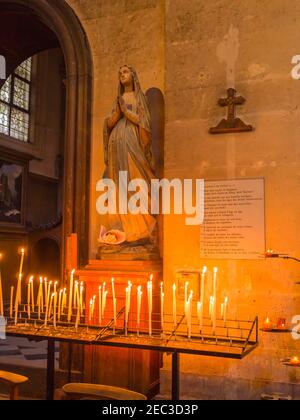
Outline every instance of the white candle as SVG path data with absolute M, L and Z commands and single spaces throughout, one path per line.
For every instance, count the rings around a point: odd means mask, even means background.
M 41 311 L 43 307 L 43 302 L 42 304 L 43 296 L 43 280 L 41 276 L 40 279 L 40 283 L 38 291 L 37 299 L 38 313 L 38 319 L 40 319 L 41 315 Z
M 67 301 L 67 297 L 66 288 L 64 288 L 63 291 L 62 307 L 62 308 L 61 312 L 63 316 L 64 314 L 64 310 L 66 307 Z
M 13 300 L 14 290 L 14 286 L 11 287 L 10 298 L 10 317 L 12 320 L 13 316 Z
M 199 329 L 201 333 L 203 326 L 203 318 L 202 313 L 203 315 L 202 306 L 202 302 L 198 301 L 200 302 L 197 302 L 197 317 L 198 315 Z
M 84 286 L 83 282 L 81 282 L 80 287 L 80 315 L 83 316 L 83 296 Z
M 0 267 L 0 316 L 4 317 L 4 307 L 3 296 L 2 279 L 2 274 L 1 265 Z M 2 254 L 0 254 L 0 262 L 2 258 Z
M 187 314 L 188 320 L 188 339 L 191 339 L 192 329 L 192 307 L 193 291 L 191 291 L 189 296 L 187 304 L 188 310 L 188 316 Z
M 152 334 L 152 280 L 151 280 L 147 283 L 147 287 L 148 305 L 148 313 L 149 321 L 148 319 L 149 329 L 149 335 L 151 338 Z
M 30 279 L 28 284 L 27 287 L 27 309 L 28 319 L 32 318 L 31 317 L 31 308 L 30 304 L 31 296 L 31 287 L 32 279 Z
M 189 282 L 185 282 L 184 297 L 185 306 L 186 308 L 186 304 L 188 299 L 187 295 L 188 293 L 188 288 Z
M 23 270 L 24 257 L 25 253 L 25 249 L 23 247 L 21 250 L 21 255 L 19 271 L 18 280 L 17 293 L 16 297 L 17 296 L 18 301 L 17 303 L 18 305 L 22 303 L 22 289 L 21 285 Z M 16 312 L 18 312 L 17 310 Z
M 102 321 L 102 286 L 99 286 L 98 291 L 98 295 L 99 311 L 99 324 L 101 327 Z
M 202 270 L 201 279 L 201 291 L 200 300 L 201 304 L 200 321 L 200 330 L 204 329 L 203 328 L 203 321 L 204 311 L 205 293 L 205 280 L 207 271 L 207 267 L 205 265 Z
M 50 320 L 53 306 L 54 297 L 54 293 L 52 293 L 49 306 L 48 311 L 48 320 Z
M 111 281 L 112 283 L 112 290 L 113 306 L 114 322 L 114 328 L 116 328 L 117 319 L 116 306 L 115 288 L 114 283 L 114 279 L 113 277 Z
M 31 281 L 31 299 L 32 311 L 34 314 L 35 308 L 34 292 L 34 276 L 32 276 L 30 277 Z
M 218 269 L 216 266 L 214 269 L 213 288 L 213 295 L 214 299 L 213 306 L 213 332 L 215 335 L 216 331 L 216 327 L 217 309 L 217 277 Z
M 21 288 L 22 274 L 19 274 L 17 286 L 17 289 L 15 299 L 15 325 L 17 324 L 18 318 L 18 313 L 19 305 L 21 298 Z
M 104 290 L 104 295 L 103 293 L 103 289 L 102 291 L 103 298 L 102 301 L 102 318 L 104 321 L 104 317 L 106 308 L 106 303 L 108 291 L 106 290 Z M 103 286 L 104 288 L 105 286 L 105 282 Z
M 104 313 L 106 304 L 105 300 L 106 290 L 106 282 L 104 282 L 102 286 L 102 318 L 104 318 Z
M 54 322 L 53 320 L 54 324 L 54 328 L 56 328 L 56 324 L 57 312 L 57 293 L 55 290 L 54 297 L 54 318 L 53 316 Z M 56 291 L 56 286 L 55 289 Z
M 48 292 L 48 287 L 47 282 L 48 284 L 48 280 L 45 276 L 44 281 L 44 289 L 45 303 L 44 301 L 45 305 L 46 306 L 47 306 Z
M 162 333 L 164 333 L 164 292 L 163 285 L 162 281 L 160 286 L 161 298 L 161 325 Z
M 225 297 L 224 304 L 224 308 L 223 319 L 226 324 L 227 318 L 228 302 L 228 297 Z
M 177 312 L 176 295 L 176 284 L 173 284 L 173 327 L 174 331 L 176 330 L 177 326 Z
M 74 268 L 71 272 L 70 279 L 69 297 L 69 301 L 68 316 L 68 322 L 71 322 L 72 315 L 72 311 L 73 307 L 72 306 L 73 292 L 74 278 L 75 270 Z
M 61 319 L 61 315 L 62 303 L 63 294 L 63 292 L 62 288 L 59 292 L 58 310 L 58 321 L 62 320 Z
M 91 323 L 92 317 L 92 310 L 93 300 L 91 297 L 90 301 L 89 310 L 89 323 Z
M 140 326 L 140 322 L 141 308 L 142 290 L 142 287 L 140 286 L 138 286 L 137 291 L 137 331 L 139 335 Z

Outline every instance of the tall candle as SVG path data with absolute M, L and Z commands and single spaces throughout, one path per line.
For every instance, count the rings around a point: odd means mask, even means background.
M 148 319 L 149 329 L 149 335 L 151 338 L 152 334 L 152 280 L 150 280 L 147 285 L 148 304 L 148 313 L 149 321 Z
M 63 316 L 64 314 L 64 309 L 66 308 L 67 300 L 67 295 L 66 288 L 64 288 L 63 291 L 62 307 L 61 313 L 62 313 Z
M 49 306 L 48 311 L 48 318 L 50 321 L 52 309 L 53 305 L 54 297 L 54 293 L 52 293 Z
M 225 323 L 227 322 L 227 318 L 228 304 L 228 297 L 225 297 L 224 304 L 224 308 L 223 319 Z
M 116 303 L 115 290 L 114 279 L 113 277 L 111 281 L 112 283 L 112 294 L 113 302 L 112 300 L 113 306 L 114 322 L 114 328 L 116 328 L 117 317 L 116 310 Z
M 188 300 L 188 339 L 191 339 L 192 329 L 192 305 L 193 295 L 193 291 L 191 291 Z
M 3 296 L 2 279 L 2 274 L 1 265 L 0 267 L 0 316 L 4 317 L 4 307 Z M 2 254 L 0 252 L 0 263 L 2 259 Z
M 38 319 L 40 319 L 41 313 L 41 311 L 43 307 L 43 280 L 41 276 L 40 278 L 40 283 L 38 291 L 37 299 L 38 313 Z
M 48 280 L 45 276 L 44 281 L 44 289 L 45 303 L 44 301 L 46 307 L 47 304 L 48 294 Z
M 77 281 L 75 281 L 75 285 L 74 296 L 73 304 L 74 308 L 78 308 L 79 306 L 79 282 Z
M 25 253 L 25 249 L 23 248 L 22 247 L 21 252 L 20 266 L 19 268 L 18 281 L 17 292 L 18 304 L 21 304 L 22 302 L 22 289 L 21 285 L 23 270 L 24 257 Z
M 62 303 L 63 294 L 63 292 L 62 288 L 59 292 L 58 310 L 58 321 L 62 320 L 61 319 L 61 315 Z
M 71 272 L 70 277 L 69 298 L 69 302 L 68 315 L 68 322 L 72 321 L 71 320 L 72 314 L 72 306 L 73 292 L 74 278 L 75 270 L 74 268 Z
M 104 282 L 102 286 L 102 318 L 104 317 L 104 313 L 106 304 L 105 298 L 106 292 L 106 282 Z
M 14 286 L 11 287 L 10 298 L 10 317 L 12 320 L 13 316 L 13 300 L 14 290 Z
M 184 294 L 184 298 L 185 310 L 186 312 L 186 305 L 188 298 L 188 288 L 189 282 L 185 282 Z
M 197 304 L 197 314 L 199 325 L 199 329 L 201 333 L 203 326 L 203 320 L 202 313 L 203 315 L 202 306 L 202 302 L 198 301 Z
M 161 298 L 161 324 L 162 334 L 164 331 L 164 292 L 163 285 L 162 281 L 160 286 Z
M 176 293 L 176 284 L 173 284 L 173 316 L 173 325 L 174 331 L 176 330 L 177 326 L 177 310 Z
M 99 312 L 99 324 L 101 327 L 102 321 L 102 286 L 99 286 L 98 291 L 98 296 Z
M 31 298 L 32 312 L 36 311 L 35 310 L 35 306 L 34 293 L 34 277 L 32 276 L 30 277 L 31 281 Z
M 84 286 L 83 282 L 81 282 L 80 287 L 80 315 L 83 316 L 83 296 Z
M 18 313 L 19 305 L 21 302 L 21 288 L 22 274 L 19 274 L 18 280 L 16 293 L 15 298 L 15 324 L 17 324 L 18 317 Z
M 92 310 L 93 300 L 91 297 L 89 307 L 89 323 L 91 323 L 92 317 Z
M 54 314 L 53 318 L 54 328 L 56 328 L 57 311 L 57 292 L 55 287 L 54 300 Z
M 217 333 L 216 332 L 216 326 L 217 308 L 217 278 L 218 268 L 216 267 L 214 268 L 213 287 L 213 295 L 214 299 L 213 306 L 213 334 Z

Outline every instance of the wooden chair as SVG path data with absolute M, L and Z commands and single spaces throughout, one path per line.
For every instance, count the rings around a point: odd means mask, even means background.
M 94 384 L 74 383 L 70 383 L 63 386 L 62 390 L 65 395 L 65 398 L 71 400 L 89 399 L 112 400 L 147 400 L 147 397 L 144 395 L 133 391 L 118 387 Z
M 16 400 L 18 399 L 19 391 L 19 386 L 24 383 L 28 381 L 28 378 L 24 376 L 16 374 L 10 372 L 2 371 L 0 369 L 0 383 L 2 382 L 3 383 L 10 386 L 10 400 Z

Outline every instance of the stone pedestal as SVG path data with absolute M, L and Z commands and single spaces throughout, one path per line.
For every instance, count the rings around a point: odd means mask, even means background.
M 114 277 L 115 289 L 118 310 L 125 306 L 125 292 L 129 279 L 132 283 L 131 306 L 132 325 L 134 324 L 137 310 L 136 305 L 136 294 L 137 286 L 141 285 L 143 289 L 141 313 L 141 328 L 148 326 L 147 283 L 152 273 L 153 275 L 153 328 L 159 328 L 159 313 L 160 309 L 159 292 L 159 285 L 162 280 L 162 264 L 160 260 L 152 261 L 102 261 L 94 260 L 85 269 L 77 272 L 81 281 L 86 283 L 86 302 L 87 308 L 91 298 L 98 293 L 98 287 L 105 281 L 108 292 L 106 308 L 105 323 L 113 316 L 111 285 L 111 278 Z M 159 372 L 161 365 L 161 355 L 157 352 L 132 349 L 123 349 L 108 347 L 90 347 L 86 346 L 84 352 L 84 381 L 94 383 L 124 387 L 151 397 L 159 393 Z M 123 316 L 118 325 L 122 327 Z

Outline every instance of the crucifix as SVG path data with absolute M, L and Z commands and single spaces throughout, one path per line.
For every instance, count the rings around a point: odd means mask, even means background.
M 241 119 L 236 117 L 236 106 L 241 105 L 245 103 L 245 98 L 241 96 L 236 97 L 236 90 L 233 88 L 229 88 L 227 91 L 227 98 L 220 98 L 218 102 L 220 106 L 228 108 L 227 113 L 227 119 L 222 119 L 220 123 L 215 127 L 210 128 L 209 132 L 212 134 L 229 133 L 252 131 L 253 127 L 250 125 L 246 125 Z

